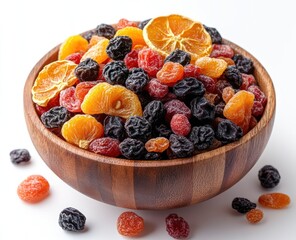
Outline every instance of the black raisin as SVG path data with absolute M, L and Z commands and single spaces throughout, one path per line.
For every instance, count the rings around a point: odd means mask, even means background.
M 120 141 L 121 141 L 124 139 L 125 135 L 124 124 L 121 118 L 117 116 L 107 116 L 104 120 L 104 135 L 109 137 L 117 139 Z
M 126 120 L 124 127 L 128 136 L 128 137 L 137 139 L 141 140 L 145 142 L 151 137 L 152 131 L 151 125 L 145 118 L 138 116 L 132 116 Z
M 15 149 L 10 152 L 10 158 L 12 163 L 17 164 L 26 162 L 30 161 L 31 157 L 29 151 L 26 149 Z
M 78 64 L 78 65 L 75 69 L 75 74 L 77 78 L 81 81 L 93 81 L 97 80 L 100 68 L 98 63 L 92 59 L 90 58 L 88 58 L 86 59 Z
M 272 188 L 278 185 L 280 181 L 281 177 L 278 170 L 272 166 L 270 165 L 266 165 L 260 169 L 258 173 L 258 177 L 262 187 L 267 188 Z
M 128 159 L 142 159 L 144 156 L 146 152 L 145 147 L 143 142 L 139 140 L 130 138 L 125 138 L 119 145 L 119 147 L 122 155 Z
M 174 134 L 171 134 L 169 139 L 170 143 L 170 147 L 169 147 L 174 157 L 179 158 L 189 157 L 193 155 L 194 150 L 194 146 L 192 142 L 188 139 L 186 137 Z
M 88 31 L 84 34 L 83 35 L 84 38 L 89 42 L 93 35 L 96 35 L 96 31 L 92 30 Z
M 239 139 L 243 136 L 243 132 L 241 127 L 238 126 L 230 120 L 224 119 L 217 124 L 216 137 L 219 140 L 224 144 L 226 144 L 232 142 L 233 142 Z
M 237 68 L 241 73 L 252 74 L 254 69 L 253 63 L 251 59 L 247 58 L 240 54 L 235 54 L 233 57 L 233 61 L 234 61 Z
M 108 45 L 106 49 L 106 51 L 109 57 L 114 60 L 123 60 L 126 54 L 130 52 L 132 48 L 132 40 L 130 37 L 126 36 L 116 36 L 110 40 Z
M 74 208 L 70 207 L 68 207 L 61 211 L 60 215 L 59 216 L 59 220 L 58 222 L 61 228 L 68 231 L 72 231 L 74 232 L 81 231 L 83 230 L 85 226 L 86 218 L 81 212 Z
M 204 150 L 210 147 L 214 141 L 215 133 L 213 129 L 210 125 L 206 125 L 204 126 L 194 126 L 191 131 L 189 135 L 189 140 L 193 143 L 196 150 Z
M 228 66 L 224 72 L 224 77 L 229 81 L 233 88 L 237 89 L 240 88 L 241 85 L 243 81 L 241 73 L 237 68 L 236 66 Z
M 46 128 L 58 128 L 62 127 L 63 124 L 70 119 L 71 115 L 69 111 L 64 107 L 60 106 L 56 106 L 45 112 L 40 117 L 42 122 Z
M 113 38 L 116 32 L 116 31 L 113 26 L 112 26 L 108 24 L 103 24 L 105 23 L 98 25 L 96 28 L 96 34 L 99 36 L 105 37 L 105 38 L 109 39 Z
M 204 26 L 206 30 L 209 34 L 211 37 L 213 45 L 214 44 L 221 44 L 222 42 L 222 38 L 220 34 L 217 30 L 216 28 L 206 26 L 205 24 Z
M 215 106 L 209 102 L 206 98 L 202 97 L 203 98 L 195 98 L 190 102 L 191 110 L 192 114 L 199 123 L 207 123 L 213 121 L 215 116 Z
M 143 113 L 143 117 L 151 123 L 151 125 L 154 125 L 162 120 L 163 120 L 165 112 L 163 103 L 162 102 L 157 100 L 153 100 L 145 106 Z
M 225 102 L 224 101 L 220 101 L 219 103 L 215 105 L 215 117 L 224 117 L 223 113 L 225 105 Z
M 193 77 L 187 77 L 180 81 L 176 84 L 173 87 L 173 92 L 176 96 L 181 98 L 188 97 L 202 97 L 205 93 L 206 90 L 202 82 Z
M 161 125 L 156 125 L 154 128 L 154 136 L 157 137 L 164 137 L 168 139 L 169 139 L 170 135 L 173 133 L 171 129 L 165 124 L 159 124 Z
M 148 19 L 145 19 L 147 20 L 141 21 L 138 25 L 138 26 L 140 29 L 144 29 L 144 28 L 151 19 L 152 18 Z
M 190 63 L 191 61 L 191 55 L 188 53 L 184 51 L 177 49 L 172 52 L 165 58 L 164 62 L 175 62 L 180 64 L 184 66 Z
M 145 160 L 159 160 L 161 159 L 161 155 L 160 153 L 152 152 L 147 152 L 144 157 Z
M 245 198 L 239 197 L 237 197 L 233 199 L 232 204 L 232 208 L 236 210 L 240 213 L 246 213 L 250 211 L 251 210 L 256 208 L 256 203 L 254 203 L 249 200 Z
M 123 61 L 113 61 L 106 64 L 103 69 L 103 75 L 107 83 L 108 82 L 109 84 L 116 85 L 114 84 L 124 85 L 127 78 L 129 74 L 129 71 Z
M 142 91 L 148 82 L 149 80 L 149 78 L 146 72 L 141 68 L 134 68 L 130 70 L 129 75 L 125 82 L 125 86 L 130 90 L 136 93 L 142 92 Z

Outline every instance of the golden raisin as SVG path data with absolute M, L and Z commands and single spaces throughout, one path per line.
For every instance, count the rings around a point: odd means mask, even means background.
M 199 67 L 200 69 L 200 73 L 208 76 L 215 79 L 215 78 L 219 78 L 223 73 L 227 67 L 227 62 L 222 59 L 207 57 L 202 57 L 198 59 L 197 59 L 195 63 L 195 65 Z
M 21 182 L 17 189 L 17 193 L 20 198 L 24 201 L 31 203 L 35 203 L 40 201 L 47 197 L 49 193 L 49 190 L 50 186 L 48 182 L 43 176 L 39 175 L 31 175 Z
M 158 71 L 156 76 L 159 81 L 160 82 L 169 86 L 171 86 L 175 84 L 177 82 L 181 80 L 182 80 L 184 73 L 184 68 L 180 63 L 172 62 L 166 62 L 159 71 Z
M 158 138 L 153 138 L 149 140 L 145 143 L 145 147 L 148 152 L 158 152 L 160 153 L 165 151 L 169 146 L 169 140 L 167 138 L 163 137 L 156 137 Z
M 264 213 L 263 215 L 263 211 L 257 208 L 253 209 L 251 209 L 246 215 L 246 219 L 247 219 L 249 223 L 255 224 L 259 222 L 263 219 Z
M 136 213 L 132 212 L 124 212 L 118 217 L 117 224 L 117 229 L 118 231 L 121 235 L 130 237 L 137 236 L 144 230 L 144 222 L 143 218 L 137 215 Z
M 260 196 L 258 200 L 261 205 L 265 207 L 276 209 L 281 209 L 287 207 L 290 203 L 290 198 L 287 194 L 281 193 L 267 193 L 269 194 L 264 194 Z

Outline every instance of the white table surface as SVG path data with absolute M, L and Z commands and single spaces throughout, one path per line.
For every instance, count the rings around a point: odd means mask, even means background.
M 236 43 L 252 53 L 265 67 L 274 81 L 277 95 L 277 112 L 273 131 L 268 145 L 257 163 L 241 181 L 224 193 L 205 202 L 192 206 L 176 209 L 160 211 L 135 211 L 144 218 L 147 226 L 143 235 L 136 239 L 170 239 L 165 229 L 164 219 L 169 214 L 174 212 L 185 218 L 191 226 L 190 239 L 208 240 L 215 239 L 273 239 L 296 240 L 296 210 L 295 206 L 296 196 L 295 183 L 296 179 L 295 116 L 296 33 L 295 26 L 296 19 L 295 8 L 292 0 L 272 1 L 245 1 L 225 0 L 221 1 L 195 0 L 122 1 L 118 0 L 108 1 L 82 0 L 62 1 L 35 1 L 29 0 L 23 1 L 11 0 L 0 2 L 0 103 L 1 115 L 0 134 L 1 138 L 0 153 L 0 239 L 44 240 L 62 239 L 66 240 L 79 239 L 87 240 L 102 239 L 125 239 L 116 230 L 116 219 L 125 209 L 112 206 L 90 199 L 68 186 L 53 173 L 44 163 L 32 144 L 26 128 L 23 111 L 23 89 L 26 78 L 33 66 L 46 52 L 69 36 L 95 27 L 101 23 L 115 23 L 121 18 L 137 20 L 174 13 L 179 13 L 217 28 L 223 37 Z M 280 184 L 273 190 L 289 194 L 292 201 L 289 207 L 282 210 L 263 209 L 265 214 L 264 220 L 258 225 L 250 225 L 244 217 L 231 210 L 231 203 L 234 197 L 241 196 L 256 202 L 259 195 L 268 191 L 261 188 L 257 176 L 258 170 L 266 164 L 271 164 L 278 168 L 282 176 Z M 18 184 L 30 174 L 40 174 L 47 178 L 51 186 L 50 196 L 45 200 L 37 204 L 26 204 L 18 198 L 16 191 Z M 70 233 L 62 230 L 58 224 L 58 216 L 61 210 L 70 206 L 79 209 L 87 218 L 86 231 L 79 233 Z M 29 165 L 19 166 L 14 165 L 10 162 L 9 153 L 14 148 L 27 148 L 33 157 Z

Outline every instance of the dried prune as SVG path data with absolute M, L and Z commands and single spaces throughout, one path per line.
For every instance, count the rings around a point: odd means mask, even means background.
M 222 42 L 222 38 L 220 34 L 217 30 L 216 28 L 206 26 L 205 24 L 204 27 L 211 37 L 213 45 L 214 44 L 221 44 Z
M 179 63 L 184 66 L 190 63 L 191 59 L 191 55 L 188 53 L 179 49 L 177 49 L 172 52 L 165 58 L 164 62 L 170 62 L 168 61 L 175 62 Z
M 107 116 L 104 120 L 104 135 L 109 137 L 117 139 L 121 141 L 124 139 L 125 135 L 124 124 L 121 118 L 117 116 Z
M 10 156 L 11 162 L 15 164 L 24 163 L 30 161 L 31 157 L 29 151 L 26 149 L 15 149 L 10 152 Z
M 257 205 L 255 205 L 257 204 L 252 202 L 248 199 L 240 197 L 237 197 L 233 199 L 232 204 L 232 208 L 236 210 L 240 213 L 246 213 L 250 211 L 251 209 L 255 209 Z
M 147 74 L 143 69 L 139 68 L 133 68 L 132 70 L 131 68 L 129 75 L 126 80 L 125 83 L 126 88 L 136 93 L 142 92 L 142 91 L 148 82 L 149 80 L 149 78 Z
M 119 147 L 122 155 L 128 159 L 142 159 L 146 152 L 145 147 L 143 142 L 139 140 L 130 138 L 125 138 L 119 145 Z
M 75 232 L 81 231 L 83 230 L 85 226 L 86 218 L 84 214 L 83 214 L 78 210 L 72 207 L 67 207 L 69 208 L 66 208 L 60 212 L 58 222 L 60 226 L 63 230 Z
M 195 98 L 190 102 L 191 110 L 192 114 L 199 123 L 209 123 L 214 120 L 215 114 L 215 106 L 209 102 L 206 98 L 202 97 L 203 98 Z
M 170 143 L 170 150 L 171 150 L 174 157 L 180 158 L 189 157 L 193 155 L 194 150 L 194 146 L 192 142 L 188 139 L 186 137 L 174 134 L 171 134 L 169 139 Z
M 152 130 L 150 122 L 143 117 L 137 116 L 132 116 L 126 121 L 124 126 L 127 134 L 130 138 L 132 138 L 144 141 L 144 142 L 148 140 L 151 136 L 152 132 L 150 131 Z
M 51 108 L 51 109 L 41 115 L 41 120 L 45 127 L 50 129 L 53 128 L 58 128 L 62 127 L 63 124 L 70 119 L 71 115 L 69 111 L 64 107 L 60 106 L 58 106 Z
M 278 170 L 272 166 L 270 165 L 266 165 L 260 169 L 258 173 L 258 177 L 262 187 L 267 188 L 272 188 L 278 185 L 280 181 L 281 177 Z
M 253 73 L 254 67 L 252 60 L 240 54 L 235 54 L 233 58 L 233 59 L 238 70 L 242 73 L 250 74 Z
M 97 35 L 100 36 L 104 37 L 108 39 L 109 39 L 113 38 L 116 32 L 116 31 L 112 25 L 106 24 L 100 24 L 96 27 L 96 31 L 95 29 Z
M 237 68 L 238 67 L 232 66 L 228 66 L 224 72 L 224 77 L 229 81 L 232 86 L 232 87 L 237 89 L 240 88 L 241 85 L 243 81 L 241 73 Z
M 132 40 L 130 37 L 126 36 L 116 36 L 110 40 L 108 45 L 106 49 L 106 51 L 109 57 L 114 60 L 123 60 L 126 54 L 130 52 L 132 48 Z
M 193 77 L 189 77 L 185 78 L 173 86 L 173 93 L 178 97 L 182 98 L 193 97 L 202 97 L 205 93 L 206 90 L 202 82 Z
M 162 102 L 157 100 L 153 100 L 145 106 L 143 113 L 143 117 L 151 123 L 151 125 L 154 125 L 159 122 L 163 119 L 165 113 L 164 106 Z
M 191 131 L 189 135 L 189 140 L 193 143 L 196 150 L 204 150 L 210 147 L 212 144 L 214 140 L 215 134 L 213 129 L 210 125 L 207 125 L 203 126 L 194 126 Z
M 75 69 L 75 74 L 77 78 L 81 81 L 95 81 L 97 78 L 99 73 L 99 69 L 100 69 L 99 65 L 97 62 L 90 58 L 88 58 L 86 59 L 78 64 L 78 65 Z
M 169 214 L 171 215 L 167 216 L 165 220 L 166 224 L 166 230 L 170 236 L 176 239 L 181 239 L 189 237 L 190 229 L 189 225 L 185 219 L 181 217 L 176 214 Z
M 106 64 L 103 69 L 103 75 L 107 83 L 108 82 L 109 84 L 116 85 L 114 84 L 124 85 L 127 78 L 129 74 L 129 71 L 123 61 L 113 61 Z
M 243 132 L 241 127 L 237 126 L 236 124 L 229 120 L 225 119 L 225 120 L 220 121 L 217 126 L 216 134 L 215 134 L 217 139 L 221 141 L 223 144 L 227 144 L 228 143 L 233 142 L 239 139 L 243 136 Z

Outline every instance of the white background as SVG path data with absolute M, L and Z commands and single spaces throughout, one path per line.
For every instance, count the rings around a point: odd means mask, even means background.
M 164 220 L 167 215 L 174 212 L 185 218 L 191 226 L 190 239 L 206 240 L 211 239 L 277 239 L 296 240 L 296 209 L 295 205 L 296 197 L 295 183 L 296 179 L 295 122 L 295 106 L 296 36 L 295 25 L 296 19 L 295 8 L 292 0 L 270 1 L 235 1 L 190 0 L 127 1 L 118 0 L 107 1 L 87 0 L 56 1 L 9 0 L 0 2 L 0 108 L 1 112 L 0 125 L 0 239 L 46 240 L 61 239 L 126 239 L 116 232 L 116 219 L 125 209 L 112 206 L 90 199 L 68 186 L 53 173 L 44 163 L 33 147 L 26 128 L 23 111 L 23 88 L 27 77 L 36 62 L 48 51 L 69 36 L 91 29 L 102 23 L 115 23 L 121 18 L 137 20 L 174 13 L 179 13 L 217 28 L 223 37 L 236 43 L 250 52 L 263 64 L 273 79 L 277 94 L 277 110 L 273 133 L 263 154 L 252 170 L 236 185 L 219 196 L 197 205 L 183 208 L 161 211 L 135 211 L 145 219 L 146 229 L 143 235 L 136 239 L 170 239 L 166 232 Z M 267 163 L 278 168 L 282 176 L 280 184 L 273 190 L 290 194 L 292 202 L 288 208 L 281 210 L 272 210 L 264 209 L 265 219 L 258 225 L 248 224 L 245 218 L 231 209 L 231 202 L 234 197 L 241 196 L 256 202 L 259 195 L 268 191 L 261 188 L 257 176 L 258 170 Z M 40 174 L 47 178 L 51 186 L 50 196 L 42 202 L 32 205 L 21 202 L 16 193 L 17 185 L 30 174 Z M 79 233 L 64 232 L 58 225 L 58 216 L 60 211 L 69 205 L 78 209 L 87 216 L 86 231 Z M 9 152 L 14 148 L 27 148 L 33 157 L 29 165 L 14 166 L 10 161 Z

